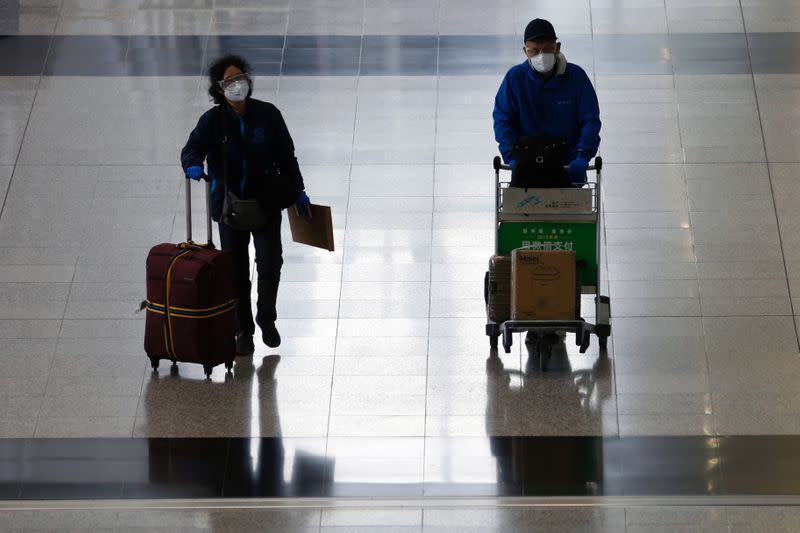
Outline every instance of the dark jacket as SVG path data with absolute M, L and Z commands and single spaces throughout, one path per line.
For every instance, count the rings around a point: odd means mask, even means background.
M 218 105 L 202 114 L 181 153 L 181 162 L 184 172 L 191 166 L 201 166 L 207 159 L 207 174 L 211 180 L 212 200 L 212 218 L 217 222 L 221 217 L 224 199 L 223 172 L 223 152 L 227 152 L 227 185 L 242 199 L 255 198 L 265 211 L 277 212 L 280 208 L 275 206 L 275 197 L 278 190 L 282 195 L 298 193 L 304 190 L 303 179 L 294 152 L 293 142 L 281 113 L 273 104 L 248 98 L 244 117 L 238 117 L 228 105 L 222 106 Z M 222 146 L 227 138 L 227 148 Z
M 557 74 L 549 81 L 533 70 L 527 61 L 510 69 L 503 80 L 496 97 L 493 115 L 495 136 L 501 153 L 507 164 L 512 164 L 512 146 L 521 137 L 546 137 L 566 140 L 570 158 L 574 158 L 580 150 L 587 161 L 596 154 L 600 141 L 599 134 L 601 127 L 597 97 L 591 82 L 583 69 L 576 65 L 567 62 L 564 56 L 559 55 Z

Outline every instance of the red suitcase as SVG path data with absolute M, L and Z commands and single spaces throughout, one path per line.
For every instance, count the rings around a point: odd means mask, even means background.
M 177 244 L 166 243 L 157 245 L 150 250 L 146 263 L 147 299 L 143 304 L 147 311 L 146 318 L 144 348 L 155 371 L 161 359 L 167 359 L 173 362 L 189 362 L 202 364 L 208 378 L 215 366 L 224 363 L 229 371 L 232 367 L 235 355 L 234 320 L 235 292 L 233 282 L 233 267 L 230 255 L 215 249 L 212 241 L 210 211 L 210 185 L 206 182 L 207 242 L 204 246 L 192 241 L 190 180 L 186 179 L 187 242 Z

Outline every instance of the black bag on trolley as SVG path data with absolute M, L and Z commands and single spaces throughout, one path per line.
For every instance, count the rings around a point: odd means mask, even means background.
M 544 136 L 532 136 L 530 137 L 520 137 L 512 148 L 512 155 L 515 165 L 512 170 L 510 186 L 521 188 L 567 188 L 573 186 L 564 167 L 569 163 L 569 150 L 565 140 Z

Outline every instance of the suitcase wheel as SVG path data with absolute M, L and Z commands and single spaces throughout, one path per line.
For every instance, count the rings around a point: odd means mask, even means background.
M 151 366 L 154 372 L 158 370 L 159 364 L 159 359 L 155 357 L 150 357 L 150 360 Z
M 235 361 L 231 360 L 225 363 L 225 368 L 229 371 L 227 372 L 231 372 L 233 368 L 234 362 Z
M 499 348 L 498 347 L 498 343 L 499 335 L 495 334 L 491 334 L 493 335 L 490 335 L 490 348 L 495 349 Z
M 204 365 L 204 371 L 207 379 L 210 379 L 212 371 L 213 371 L 213 366 L 211 365 Z

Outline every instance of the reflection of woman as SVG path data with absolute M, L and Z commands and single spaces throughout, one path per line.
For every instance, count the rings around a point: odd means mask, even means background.
M 301 212 L 305 213 L 309 202 L 295 155 L 293 142 L 280 111 L 272 104 L 252 98 L 252 83 L 249 64 L 239 56 L 230 55 L 218 59 L 209 68 L 209 94 L 217 105 L 202 115 L 181 153 L 181 163 L 188 178 L 199 180 L 204 175 L 203 163 L 206 159 L 212 186 L 212 218 L 218 222 L 222 249 L 231 253 L 234 261 L 234 281 L 237 293 L 236 322 L 236 353 L 249 355 L 254 352 L 255 322 L 260 326 L 264 344 L 273 348 L 280 345 L 281 339 L 275 324 L 277 317 L 276 302 L 282 264 L 281 227 L 281 209 L 295 203 Z M 234 224 L 235 218 L 223 213 L 224 203 L 232 192 L 241 200 L 255 200 L 261 210 L 256 227 Z M 257 320 L 253 320 L 250 295 L 249 248 L 252 233 L 258 278 Z
M 324 486 L 326 474 L 332 474 L 332 465 L 323 458 L 289 446 L 289 452 L 283 438 L 278 405 L 276 371 L 281 356 L 273 355 L 263 358 L 261 366 L 256 370 L 250 357 L 236 363 L 236 379 L 250 384 L 258 389 L 251 402 L 251 439 L 233 439 L 226 483 L 226 497 L 259 497 L 322 496 L 326 490 Z M 291 461 L 291 479 L 285 479 L 286 462 L 287 454 Z
M 281 356 L 273 355 L 264 358 L 260 367 L 256 370 L 250 358 L 244 359 L 236 364 L 236 379 L 249 383 L 258 388 L 258 398 L 251 400 L 251 413 L 251 420 L 258 420 L 258 433 L 241 442 L 244 449 L 235 454 L 239 459 L 229 465 L 229 474 L 228 478 L 231 490 L 226 496 L 251 497 L 278 497 L 287 495 L 284 480 L 285 451 L 281 431 L 277 397 L 277 381 L 275 377 L 275 371 Z

